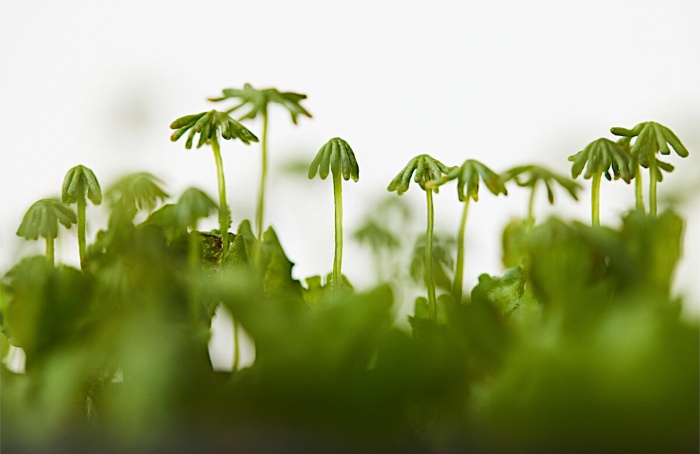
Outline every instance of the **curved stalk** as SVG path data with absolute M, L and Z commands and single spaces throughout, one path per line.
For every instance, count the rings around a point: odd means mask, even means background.
M 47 238 L 49 237 L 45 238 L 46 244 L 46 254 L 47 262 L 52 266 L 54 266 L 55 262 L 55 261 L 54 255 L 55 257 L 54 249 L 54 239 L 52 238 Z
M 467 198 L 464 205 L 458 237 L 458 245 L 456 266 L 452 292 L 455 302 L 459 303 L 462 301 L 463 285 L 464 257 L 464 242 L 467 218 L 470 198 Z
M 222 158 L 221 157 L 219 145 L 217 138 L 215 137 L 211 142 L 212 149 L 214 154 L 217 172 L 219 204 L 219 226 L 222 239 L 222 251 L 221 260 L 222 262 L 228 250 L 228 244 L 229 240 L 228 235 L 228 230 L 230 226 L 230 212 L 226 200 L 226 192 Z
M 657 215 L 657 166 L 656 159 L 654 155 L 652 155 L 649 160 L 650 185 L 649 188 L 649 213 L 652 217 Z
M 635 208 L 642 213 L 646 212 L 645 211 L 643 196 L 643 185 L 641 167 L 637 164 L 634 177 L 635 181 Z
M 83 270 L 85 266 L 86 246 L 86 200 L 82 199 L 77 199 L 77 227 L 78 231 L 79 253 L 81 268 Z
M 592 180 L 591 206 L 592 208 L 592 225 L 596 227 L 600 225 L 600 188 L 602 173 L 597 172 L 593 175 Z
M 433 320 L 437 320 L 437 310 L 435 284 L 432 269 L 432 243 L 433 235 L 434 213 L 432 189 L 426 189 L 427 205 L 427 225 L 425 247 L 425 279 L 428 292 L 428 304 L 430 309 L 431 309 Z
M 536 189 L 536 184 L 532 186 L 532 188 L 528 205 L 528 218 L 532 220 L 534 220 L 534 204 Z
M 267 110 L 263 108 L 262 113 L 263 122 L 262 143 L 262 152 L 261 175 L 259 195 L 256 218 L 257 234 L 258 239 L 262 241 L 264 210 L 264 206 L 266 182 L 267 170 L 268 165 L 267 160 L 267 141 L 268 119 Z
M 342 263 L 343 241 L 342 218 L 343 213 L 342 206 L 342 194 L 341 173 L 333 173 L 334 196 L 335 216 L 335 250 L 333 270 L 333 288 L 340 288 L 342 284 L 342 276 L 341 269 Z

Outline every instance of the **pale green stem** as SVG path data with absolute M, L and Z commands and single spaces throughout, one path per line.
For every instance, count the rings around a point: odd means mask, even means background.
M 434 213 L 432 189 L 426 189 L 427 205 L 427 226 L 425 244 L 425 281 L 428 292 L 428 303 L 433 320 L 437 320 L 437 308 L 435 286 L 432 268 L 432 245 L 433 235 Z
M 533 184 L 529 200 L 528 207 L 528 218 L 534 221 L 534 205 L 536 189 L 536 184 Z
M 340 288 L 342 285 L 342 274 L 341 269 L 342 263 L 343 241 L 342 216 L 343 216 L 342 201 L 342 185 L 340 173 L 333 173 L 334 196 L 335 216 L 335 252 L 333 270 L 333 288 Z
M 222 239 L 222 251 L 221 260 L 223 260 L 228 250 L 228 242 L 229 244 L 228 232 L 231 221 L 229 208 L 226 201 L 226 191 L 222 160 L 218 141 L 216 137 L 211 142 L 212 149 L 214 154 L 217 172 L 219 200 L 219 226 Z
M 657 216 L 657 166 L 656 159 L 655 155 L 652 155 L 649 160 L 650 185 L 649 188 L 649 212 L 651 216 Z
M 262 242 L 262 235 L 264 228 L 263 220 L 264 218 L 264 206 L 266 183 L 267 170 L 268 166 L 267 153 L 267 142 L 268 120 L 266 109 L 262 111 L 263 124 L 262 139 L 262 155 L 261 174 L 259 195 L 256 219 L 257 233 L 258 240 Z
M 460 303 L 462 302 L 462 281 L 464 278 L 464 233 L 467 228 L 467 215 L 469 211 L 469 196 L 464 203 L 464 210 L 462 210 L 462 221 L 459 225 L 459 235 L 457 239 L 457 265 L 455 269 L 455 278 L 452 284 L 452 295 L 455 299 L 455 302 Z
M 45 238 L 46 244 L 46 255 L 47 261 L 52 267 L 55 263 L 55 260 L 54 255 L 55 257 L 54 248 L 54 238 L 47 238 L 49 237 Z
M 83 199 L 77 199 L 77 227 L 78 231 L 79 253 L 80 259 L 81 269 L 84 269 L 85 265 L 86 249 L 86 201 Z
M 645 210 L 643 198 L 643 184 L 642 177 L 641 168 L 638 163 L 636 166 L 634 178 L 635 180 L 635 209 L 644 214 Z
M 240 360 L 240 355 L 239 332 L 239 325 L 237 321 L 233 318 L 233 340 L 234 344 L 232 372 L 238 371 Z
M 596 227 L 600 225 L 600 187 L 602 175 L 602 172 L 597 172 L 593 175 L 592 180 L 591 207 L 592 207 L 592 226 Z
M 458 236 L 458 245 L 455 275 L 453 283 L 452 293 L 456 303 L 461 303 L 462 299 L 463 287 L 464 259 L 464 250 L 465 234 L 470 198 L 469 197 L 465 200 Z

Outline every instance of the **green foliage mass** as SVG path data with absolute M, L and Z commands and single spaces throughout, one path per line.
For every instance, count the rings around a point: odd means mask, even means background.
M 426 193 L 429 229 L 422 236 L 398 197 L 368 207 L 369 215 L 352 236 L 377 255 L 377 285 L 355 288 L 335 265 L 333 274 L 297 278 L 293 263 L 283 246 L 289 238 L 283 225 L 255 234 L 249 220 L 236 220 L 236 231 L 228 231 L 228 209 L 193 187 L 172 200 L 160 180 L 145 171 L 125 176 L 104 192 L 110 212 L 108 224 L 80 247 L 80 270 L 41 256 L 20 258 L 0 279 L 0 388 L 3 452 L 653 452 L 698 452 L 700 357 L 698 320 L 684 313 L 685 298 L 673 289 L 674 272 L 683 253 L 685 222 L 680 214 L 664 207 L 658 212 L 636 208 L 622 215 L 618 227 L 586 224 L 558 217 L 536 221 L 531 210 L 535 186 L 543 184 L 553 204 L 553 187 L 560 186 L 575 199 L 580 186 L 569 178 L 530 164 L 499 173 L 473 160 L 452 168 L 426 155 L 418 155 L 390 182 L 389 191 L 406 192 L 412 178 Z M 531 190 L 529 217 L 511 221 L 503 231 L 503 271 L 480 275 L 477 284 L 461 293 L 461 267 L 453 258 L 455 242 L 433 234 L 432 194 L 449 179 L 457 179 L 462 204 L 477 200 L 479 180 L 494 194 L 505 194 L 509 181 Z M 629 130 L 613 129 L 625 137 L 620 143 L 600 138 L 574 157 L 573 175 L 601 176 L 608 170 L 626 180 L 640 178 L 635 167 L 664 168 L 647 153 L 668 151 L 664 143 L 687 155 L 675 134 L 653 122 Z M 215 312 L 227 311 L 255 349 L 253 361 L 231 370 L 214 370 L 208 349 Z M 26 239 L 46 238 L 52 254 L 59 223 L 70 229 L 77 216 L 57 199 L 42 199 L 30 208 L 16 233 Z M 310 175 L 358 180 L 359 170 L 350 146 L 337 137 L 323 147 L 311 164 Z M 201 133 L 205 144 L 242 131 L 222 115 L 202 113 L 175 121 L 176 135 Z M 295 117 L 308 114 L 298 103 L 306 96 L 248 87 L 223 94 L 250 106 L 249 117 L 269 101 L 284 103 Z M 65 176 L 64 203 L 100 202 L 100 184 L 90 170 L 78 165 Z M 218 214 L 221 222 L 218 230 L 199 231 L 199 221 Z M 26 357 L 23 371 L 10 366 L 20 347 Z M 481 267 L 481 257 L 471 256 L 470 266 Z M 411 305 L 408 318 L 400 309 Z

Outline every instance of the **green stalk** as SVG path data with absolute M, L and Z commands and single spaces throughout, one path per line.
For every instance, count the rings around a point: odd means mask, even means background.
M 433 320 L 437 320 L 437 311 L 436 296 L 434 280 L 432 269 L 432 245 L 433 235 L 434 211 L 432 193 L 432 189 L 426 189 L 427 205 L 427 225 L 425 251 L 425 279 L 428 292 L 428 303 L 429 307 L 432 311 Z
M 86 248 L 86 201 L 83 199 L 77 199 L 77 227 L 78 231 L 79 253 L 80 259 L 81 269 L 84 269 L 85 264 Z
M 453 284 L 452 293 L 456 303 L 460 303 L 462 300 L 464 261 L 464 242 L 467 218 L 470 199 L 468 196 L 465 202 L 459 230 L 457 257 L 455 273 Z
M 643 184 L 642 177 L 641 168 L 638 163 L 636 166 L 634 178 L 635 180 L 635 208 L 642 213 L 646 212 L 645 211 L 643 196 Z
M 596 172 L 592 178 L 592 193 L 591 197 L 592 215 L 592 226 L 596 227 L 600 225 L 600 187 L 602 175 L 602 172 Z
M 222 158 L 221 157 L 219 145 L 217 138 L 215 136 L 211 143 L 217 169 L 219 204 L 219 223 L 220 233 L 222 237 L 222 251 L 221 260 L 222 262 L 228 250 L 228 244 L 229 240 L 228 235 L 228 230 L 230 226 L 230 212 L 226 200 L 226 192 Z
M 536 189 L 536 182 L 532 187 L 528 205 L 528 218 L 532 220 L 534 220 L 534 204 Z
M 232 372 L 238 371 L 240 360 L 239 332 L 239 325 L 237 321 L 233 318 L 233 336 L 234 348 L 233 359 Z
M 650 184 L 649 189 L 649 211 L 650 215 L 655 217 L 657 214 L 657 165 L 655 155 L 652 155 L 649 161 Z
M 337 173 L 333 172 L 335 218 L 335 251 L 333 271 L 333 288 L 340 288 L 342 284 L 342 278 L 341 267 L 342 263 L 343 241 L 342 218 L 343 213 L 342 206 L 342 191 L 341 176 L 339 172 Z
M 46 244 L 46 254 L 47 262 L 52 266 L 54 266 L 55 262 L 55 260 L 54 255 L 55 257 L 54 248 L 54 238 L 47 238 L 49 237 L 45 238 Z
M 257 236 L 260 242 L 262 239 L 264 209 L 264 205 L 267 170 L 268 165 L 267 160 L 267 142 L 268 116 L 265 108 L 262 112 L 263 123 L 262 140 L 262 158 L 261 175 L 259 196 L 256 219 L 257 231 Z

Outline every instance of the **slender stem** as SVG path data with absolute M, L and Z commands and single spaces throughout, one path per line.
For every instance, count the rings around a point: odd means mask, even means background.
M 427 205 L 427 226 L 425 244 L 425 280 L 428 293 L 428 305 L 432 312 L 432 316 L 433 320 L 437 320 L 437 309 L 435 287 L 434 278 L 432 268 L 432 245 L 433 235 L 434 213 L 432 189 L 426 189 Z
M 645 211 L 643 196 L 643 183 L 642 178 L 641 167 L 638 163 L 635 169 L 635 173 L 634 177 L 635 181 L 635 208 L 642 213 L 646 212 Z
M 343 216 L 342 201 L 342 190 L 341 177 L 340 173 L 333 173 L 334 196 L 335 216 L 335 251 L 333 271 L 333 288 L 340 288 L 342 285 L 342 276 L 341 269 L 342 263 L 343 241 L 342 216 Z
M 465 200 L 458 236 L 458 245 L 456 265 L 455 274 L 453 284 L 452 293 L 456 303 L 462 302 L 463 284 L 464 260 L 464 246 L 466 225 L 470 198 L 469 197 Z
M 262 141 L 262 157 L 261 174 L 259 195 L 256 219 L 257 232 L 257 236 L 260 241 L 262 241 L 262 233 L 264 229 L 263 218 L 264 220 L 264 206 L 266 183 L 267 170 L 268 166 L 267 155 L 267 142 L 268 120 L 267 110 L 263 108 L 262 113 L 263 122 Z
M 47 262 L 52 266 L 54 266 L 55 262 L 55 260 L 54 255 L 55 257 L 54 248 L 54 238 L 48 238 L 48 237 L 44 240 L 46 240 L 46 254 Z
M 190 309 L 191 321 L 195 327 L 198 325 L 200 320 L 200 314 L 198 308 L 199 295 L 198 278 L 200 255 L 200 235 L 195 226 L 193 226 L 189 239 L 188 263 L 190 275 L 189 297 L 190 301 Z
M 228 246 L 229 240 L 228 235 L 228 231 L 231 221 L 229 208 L 226 201 L 226 191 L 222 160 L 218 141 L 216 137 L 211 140 L 211 144 L 214 155 L 217 171 L 219 203 L 219 226 L 222 239 L 222 251 L 221 260 L 223 260 L 228 250 Z
M 233 318 L 233 357 L 232 372 L 236 372 L 239 368 L 240 358 L 240 354 L 239 331 L 239 325 L 237 321 Z
M 600 187 L 602 175 L 602 172 L 597 172 L 593 175 L 592 182 L 591 204 L 592 210 L 592 226 L 596 227 L 600 225 Z
M 536 184 L 537 183 L 533 184 L 529 200 L 528 207 L 528 218 L 534 221 L 534 205 L 536 190 Z
M 84 269 L 85 265 L 86 247 L 86 201 L 83 199 L 77 199 L 77 227 L 78 231 L 79 253 L 80 259 L 81 269 Z
M 653 153 L 649 160 L 650 185 L 649 188 L 649 212 L 651 216 L 657 216 L 657 166 L 656 159 Z

